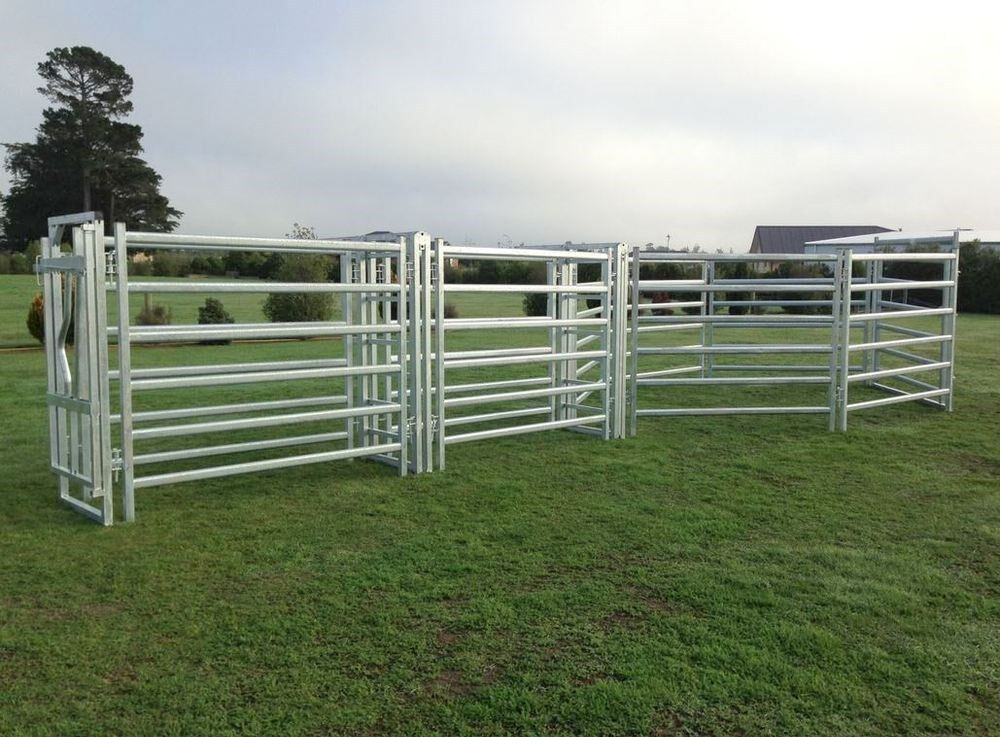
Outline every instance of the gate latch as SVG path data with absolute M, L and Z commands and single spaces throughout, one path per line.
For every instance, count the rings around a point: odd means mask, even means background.
M 118 474 L 124 469 L 124 465 L 122 451 L 120 448 L 113 448 L 111 451 L 111 469 L 114 475 L 114 480 L 118 482 Z

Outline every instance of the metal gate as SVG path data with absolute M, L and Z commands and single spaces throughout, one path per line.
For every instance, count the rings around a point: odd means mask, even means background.
M 830 430 L 846 430 L 849 412 L 912 400 L 952 409 L 958 237 L 932 239 L 944 250 L 930 253 L 837 253 L 800 255 L 700 254 L 631 251 L 622 243 L 499 248 L 455 247 L 419 231 L 316 241 L 131 232 L 119 222 L 107 238 L 99 214 L 85 213 L 50 219 L 37 269 L 43 281 L 51 467 L 58 477 L 60 498 L 74 509 L 107 526 L 115 519 L 114 493 L 120 493 L 122 519 L 135 519 L 135 489 L 363 457 L 391 465 L 402 475 L 444 468 L 449 445 L 564 429 L 610 439 L 636 433 L 639 417 L 808 413 L 826 416 Z M 341 318 L 307 322 L 135 325 L 130 296 L 159 294 L 230 295 L 330 294 L 339 299 Z M 319 254 L 339 257 L 339 281 L 131 279 L 134 259 L 162 250 L 194 254 Z M 450 261 L 530 262 L 540 269 L 536 283 L 465 283 L 447 278 Z M 513 296 L 509 313 L 448 317 L 445 298 L 456 292 Z M 201 359 L 170 365 L 165 352 L 133 351 L 135 345 L 190 345 L 236 341 L 237 350 L 176 353 Z M 285 342 L 275 355 L 254 358 L 255 346 L 304 338 L 323 339 L 306 358 Z M 519 301 L 523 294 L 545 295 L 545 315 L 522 317 Z M 939 272 L 904 276 L 891 271 L 902 264 L 930 265 Z M 689 391 L 722 391 L 707 403 L 683 397 Z M 280 389 L 279 396 L 253 396 L 260 387 Z M 778 390 L 782 403 L 764 400 L 761 392 Z M 61 246 L 65 229 L 71 228 L 70 250 Z M 779 264 L 778 276 L 760 272 Z
M 51 469 L 58 475 L 59 493 L 62 501 L 86 516 L 105 525 L 111 524 L 113 519 L 112 473 L 113 461 L 110 427 L 110 390 L 108 378 L 108 347 L 105 335 L 107 316 L 104 295 L 106 265 L 103 255 L 103 223 L 95 212 L 49 218 L 48 236 L 42 239 L 40 257 L 35 268 L 42 281 L 45 312 L 44 330 L 45 334 Z M 65 252 L 61 245 L 66 227 L 72 227 L 71 249 Z
M 855 253 L 846 247 L 827 254 L 691 254 L 632 250 L 629 313 L 630 365 L 628 371 L 631 434 L 636 434 L 639 417 L 757 414 L 817 414 L 826 417 L 829 430 L 846 430 L 849 412 L 908 401 L 921 401 L 950 411 L 953 392 L 954 335 L 957 306 L 958 233 L 907 245 L 944 247 L 942 251 Z M 899 278 L 885 274 L 886 266 L 897 264 L 931 264 L 941 267 L 938 275 Z M 711 396 L 717 403 L 698 404 L 684 397 L 684 390 L 725 389 Z M 914 290 L 939 294 L 933 305 L 915 303 L 905 295 Z M 667 275 L 650 273 L 659 267 L 674 270 Z M 869 396 L 848 400 L 863 387 Z M 897 245 L 890 237 L 881 245 Z
M 135 519 L 135 489 L 354 458 L 369 458 L 393 465 L 401 475 L 422 469 L 417 451 L 422 444 L 419 332 L 409 328 L 424 321 L 412 296 L 419 254 L 430 240 L 424 233 L 405 234 L 391 242 L 313 241 L 130 232 L 119 222 L 112 237 L 104 237 L 102 221 L 82 222 L 89 216 L 52 219 L 55 227 L 77 223 L 72 232 L 73 253 L 60 253 L 55 231 L 46 242 L 38 268 L 45 280 L 46 322 L 52 466 L 60 478 L 60 496 L 74 508 L 107 525 L 114 520 L 112 489 L 120 491 L 124 520 Z M 343 319 L 318 322 L 134 325 L 130 295 L 185 294 L 203 295 L 264 294 L 331 294 L 339 297 Z M 226 252 L 329 255 L 340 257 L 341 281 L 179 280 L 130 279 L 131 255 L 167 250 L 202 255 Z M 134 345 L 191 345 L 234 341 L 244 350 L 206 354 L 209 359 L 168 366 L 142 366 L 133 353 Z M 248 360 L 252 347 L 269 341 L 323 337 L 321 358 Z M 281 386 L 281 397 L 256 401 L 244 396 L 254 387 Z M 75 322 L 76 348 L 68 352 L 65 339 L 70 318 Z M 237 392 L 231 402 L 212 401 L 214 391 Z M 109 345 L 117 354 L 117 368 L 108 366 Z M 252 454 L 252 460 L 239 460 L 240 454 Z
M 432 250 L 435 342 L 432 426 L 436 468 L 445 468 L 446 449 L 449 445 L 565 428 L 606 438 L 620 437 L 623 425 L 624 331 L 619 323 L 627 273 L 624 244 L 506 248 L 455 247 L 437 239 Z M 503 316 L 447 318 L 445 314 L 446 294 L 547 294 L 547 313 L 541 317 Z M 456 283 L 445 278 L 446 262 L 477 261 L 544 263 L 546 283 Z M 520 344 L 538 340 L 540 344 L 478 346 L 461 350 L 450 349 L 447 337 L 474 334 L 482 336 L 497 335 L 497 330 L 509 335 L 527 334 L 535 337 L 513 341 Z M 584 282 L 579 279 L 579 268 L 586 263 L 596 267 L 595 279 Z M 474 375 L 478 369 L 493 369 L 488 377 Z M 518 371 L 517 375 L 498 375 L 506 369 Z

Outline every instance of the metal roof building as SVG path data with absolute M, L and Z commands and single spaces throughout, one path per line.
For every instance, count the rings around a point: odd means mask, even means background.
M 805 242 L 862 235 L 890 232 L 892 229 L 879 226 L 866 225 L 856 226 L 760 226 L 756 227 L 749 253 L 780 254 L 805 253 Z

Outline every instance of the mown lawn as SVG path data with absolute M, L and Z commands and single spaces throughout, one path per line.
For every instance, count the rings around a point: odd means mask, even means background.
M 34 296 L 42 292 L 34 275 L 0 275 L 0 348 L 33 347 L 39 345 L 26 328 L 27 314 Z M 521 295 L 475 294 L 460 293 L 448 297 L 448 303 L 454 303 L 461 317 L 485 317 L 499 315 L 522 315 Z M 198 307 L 204 305 L 204 296 L 192 294 L 156 294 L 152 298 L 155 303 L 167 305 L 171 311 L 174 323 L 193 323 L 197 321 Z M 225 307 L 238 322 L 265 322 L 261 307 L 266 294 L 221 294 Z M 142 309 L 144 296 L 140 294 L 131 294 L 130 306 L 133 317 Z M 131 277 L 135 281 L 163 280 L 159 277 Z M 218 281 L 226 279 L 206 276 L 205 280 Z M 339 320 L 339 301 L 335 309 Z M 110 308 L 114 318 L 113 299 Z
M 450 734 L 781 735 L 994 734 L 1000 724 L 1000 319 L 966 315 L 960 319 L 956 412 L 906 405 L 852 415 L 848 434 L 828 434 L 816 416 L 656 419 L 642 422 L 638 438 L 608 443 L 564 432 L 453 446 L 445 472 L 401 479 L 386 467 L 366 462 L 316 466 L 139 492 L 139 523 L 101 529 L 59 506 L 48 469 L 42 354 L 35 352 L 0 355 L 0 400 L 5 426 L 0 539 L 0 735 Z M 237 347 L 140 349 L 138 363 L 190 362 L 196 352 L 245 350 Z M 262 354 L 297 356 L 333 350 L 334 341 L 264 345 Z M 489 311 L 473 298 L 460 312 L 464 318 Z

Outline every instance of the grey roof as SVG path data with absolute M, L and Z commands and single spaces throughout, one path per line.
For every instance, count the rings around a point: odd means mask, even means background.
M 805 242 L 819 240 L 887 232 L 893 229 L 877 226 L 760 226 L 756 227 L 750 249 L 750 253 L 804 253 Z

